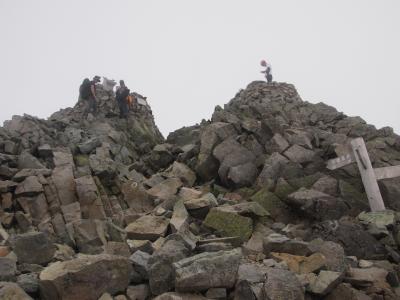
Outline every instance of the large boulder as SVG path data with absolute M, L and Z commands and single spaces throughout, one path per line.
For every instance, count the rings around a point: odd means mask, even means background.
M 44 269 L 40 274 L 40 291 L 42 299 L 49 300 L 61 299 L 66 300 L 70 299 L 97 300 L 103 293 L 107 292 L 113 295 L 119 292 L 123 292 L 128 287 L 130 280 L 130 275 L 132 271 L 132 267 L 128 259 L 120 256 L 115 256 L 104 254 L 99 255 L 81 255 L 77 258 L 63 262 L 57 262 Z
M 148 272 L 150 288 L 153 294 L 158 295 L 169 291 L 173 289 L 175 277 L 173 263 L 181 260 L 185 258 L 189 255 L 189 251 L 183 242 L 178 241 L 174 240 L 169 240 L 164 243 L 161 248 L 155 251 L 148 261 Z
M 196 180 L 196 174 L 186 165 L 182 163 L 175 161 L 171 166 L 171 167 L 167 169 L 166 174 L 167 177 L 174 177 L 178 178 L 182 181 L 185 186 L 192 187 Z
M 83 218 L 88 219 L 86 218 L 97 219 L 104 219 L 106 217 L 99 191 L 93 178 L 90 174 L 79 178 L 75 179 L 76 189 L 80 205 Z
M 253 229 L 253 222 L 251 218 L 245 217 L 238 214 L 234 212 L 226 211 L 222 209 L 216 208 L 212 208 L 203 223 L 205 226 L 213 229 L 223 236 L 230 237 L 237 237 L 244 241 L 249 239 L 252 233 Z
M 135 221 L 131 223 L 125 228 L 128 238 L 132 239 L 147 240 L 154 241 L 160 237 L 165 235 L 169 224 L 169 219 L 161 216 L 144 215 Z
M 178 178 L 169 178 L 156 185 L 151 188 L 151 189 L 147 190 L 147 193 L 151 196 L 162 200 L 166 200 L 170 199 L 177 193 L 179 188 L 183 185 L 182 181 Z
M 305 300 L 303 288 L 300 282 L 295 275 L 295 274 L 290 271 L 285 270 L 276 268 L 268 268 L 266 275 L 267 280 L 264 286 L 264 292 L 267 298 L 267 299 L 271 299 L 300 300 Z
M 9 258 L 4 257 L 0 257 L 0 281 L 15 281 L 16 277 L 17 270 L 15 261 Z
M 26 294 L 24 290 L 15 283 L 9 282 L 0 282 L 0 299 L 9 300 L 34 300 L 27 294 Z
M 38 177 L 34 176 L 29 176 L 23 181 L 18 185 L 15 191 L 15 194 L 18 195 L 23 196 L 21 195 L 30 196 L 35 195 L 44 191 L 43 188 L 42 184 L 39 182 Z
M 201 291 L 210 288 L 217 287 L 232 288 L 235 283 L 241 257 L 241 252 L 238 248 L 230 251 L 222 251 L 211 253 L 203 253 L 187 258 L 186 258 L 174 263 L 175 273 L 175 288 L 179 291 L 183 292 L 194 291 Z
M 59 198 L 62 205 L 67 205 L 77 201 L 76 192 L 76 187 L 74 179 L 73 171 L 73 167 L 70 165 L 65 165 L 67 166 L 56 167 L 53 171 L 51 178 L 54 183 Z
M 28 233 L 20 234 L 15 236 L 11 238 L 11 243 L 13 250 L 17 257 L 19 263 L 42 264 L 46 264 L 52 260 L 56 250 L 55 246 L 46 234 L 42 232 L 30 232 Z

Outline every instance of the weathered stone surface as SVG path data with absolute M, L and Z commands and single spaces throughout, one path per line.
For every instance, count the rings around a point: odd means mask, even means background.
M 264 217 L 269 216 L 269 213 L 259 204 L 255 202 L 242 202 L 242 203 L 231 205 L 225 205 L 218 207 L 218 210 L 229 212 L 236 213 L 243 216 L 258 217 Z
M 332 271 L 343 273 L 347 268 L 345 253 L 343 248 L 340 244 L 330 241 L 324 241 L 320 240 L 314 240 L 309 243 L 312 252 L 318 252 L 324 255 L 325 259 L 325 263 L 327 270 Z
M 148 263 L 150 256 L 151 255 L 147 253 L 139 250 L 132 254 L 129 258 L 129 259 L 133 266 L 135 271 L 136 271 L 141 275 L 143 279 L 147 280 L 148 278 Z
M 62 167 L 57 167 L 53 170 L 52 179 L 57 190 L 58 196 L 62 205 L 67 205 L 77 201 L 76 194 L 76 188 L 73 174 L 73 170 L 71 165 L 67 165 Z
M 388 271 L 384 269 L 375 267 L 370 267 L 372 268 L 349 268 L 346 275 L 346 281 L 351 283 L 354 286 L 361 286 L 359 287 L 371 285 L 374 283 L 378 283 L 378 282 L 382 283 L 386 282 L 386 278 L 388 274 Z
M 182 181 L 178 178 L 169 178 L 156 185 L 147 191 L 147 193 L 153 197 L 158 198 L 163 200 L 167 200 L 169 199 L 177 193 L 179 188 L 182 186 Z
M 171 177 L 169 178 L 175 177 L 180 179 L 185 186 L 192 187 L 196 180 L 196 174 L 186 165 L 182 163 L 175 161 L 169 169 L 167 169 L 166 173 L 167 177 Z
M 131 210 L 138 213 L 147 213 L 151 211 L 154 207 L 154 202 L 146 191 L 142 185 L 134 181 L 128 181 L 123 184 L 121 190 L 125 201 L 128 205 Z
M 203 196 L 190 199 L 189 199 L 185 201 L 184 202 L 185 207 L 189 210 L 201 209 L 202 208 L 207 208 L 209 209 L 218 205 L 218 204 L 217 200 L 213 194 L 209 193 L 208 193 L 204 195 Z
M 31 216 L 33 225 L 37 226 L 38 225 L 43 221 L 47 220 L 51 217 L 48 211 L 48 206 L 46 198 L 44 194 L 42 193 L 41 193 L 36 196 L 30 197 L 19 197 L 17 200 L 23 209 L 25 213 L 29 214 Z
M 224 236 L 231 237 L 238 237 L 244 241 L 249 239 L 252 233 L 253 228 L 253 224 L 252 219 L 238 215 L 238 214 L 221 210 L 217 208 L 212 208 L 203 223 L 206 226 L 215 230 L 219 233 Z
M 267 255 L 271 252 L 275 252 L 286 253 L 294 255 L 307 256 L 311 254 L 312 252 L 310 245 L 306 242 L 295 240 L 290 239 L 283 235 L 274 233 L 269 235 L 264 239 L 263 244 L 264 253 Z
M 103 251 L 102 247 L 107 243 L 105 235 L 105 231 L 104 226 L 102 222 L 98 220 L 92 220 L 89 219 L 85 220 L 80 220 L 72 223 L 72 234 L 79 252 L 89 254 L 97 254 Z
M 290 270 L 296 273 L 303 274 L 311 273 L 315 272 L 315 273 L 322 269 L 326 267 L 326 260 L 325 256 L 320 253 L 315 253 L 307 257 L 288 254 L 286 253 L 278 253 L 272 252 L 271 255 L 272 257 L 277 259 L 280 261 L 285 261 L 287 264 Z
M 146 284 L 138 284 L 140 285 L 128 286 L 126 293 L 127 296 L 129 300 L 145 300 L 149 298 L 150 292 L 149 286 Z
M 41 169 L 45 168 L 41 162 L 35 157 L 28 152 L 24 152 L 20 154 L 18 158 L 18 168 L 21 169 Z
M 259 191 L 251 197 L 251 200 L 256 202 L 262 206 L 270 215 L 274 220 L 281 221 L 288 221 L 290 218 L 290 214 L 289 207 L 274 194 L 265 188 Z
M 164 217 L 146 215 L 141 217 L 135 221 L 129 224 L 125 229 L 127 233 L 128 238 L 133 239 L 138 239 L 154 241 L 158 238 L 165 235 L 169 222 L 169 220 Z
M 310 150 L 298 145 L 294 145 L 284 152 L 284 155 L 292 161 L 300 164 L 312 162 L 315 158 L 316 155 L 315 155 L 314 151 Z
M 54 245 L 50 240 L 47 235 L 41 232 L 31 232 L 27 233 L 14 236 L 11 240 L 11 244 L 14 251 L 18 259 L 18 263 L 44 264 L 46 264 L 52 260 L 56 249 Z
M 153 300 L 206 300 L 208 299 L 204 297 L 200 294 L 192 294 L 184 293 L 169 292 L 158 296 Z
M 19 184 L 18 185 L 15 191 L 16 196 L 17 195 L 22 195 L 29 196 L 34 195 L 40 193 L 44 191 L 43 188 L 42 184 L 39 182 L 38 177 L 34 176 L 28 176 L 24 181 Z
M 17 279 L 17 283 L 26 293 L 33 294 L 37 293 L 39 290 L 38 274 L 34 273 L 29 273 L 27 274 L 23 274 L 19 275 Z
M 101 142 L 98 138 L 94 137 L 82 143 L 78 144 L 79 151 L 84 154 L 88 154 L 98 147 L 101 146 Z
M 68 299 L 97 300 L 103 293 L 107 292 L 111 294 L 122 292 L 128 287 L 132 268 L 128 259 L 121 257 L 103 254 L 99 255 L 82 255 L 75 259 L 63 262 L 57 262 L 44 269 L 40 274 L 40 288 L 42 299 Z
M 288 205 L 294 207 L 298 209 L 309 217 L 319 220 L 334 219 L 338 219 L 345 214 L 348 209 L 345 203 L 340 198 L 336 198 L 318 191 L 302 188 L 301 189 L 289 195 L 285 201 Z
M 322 270 L 318 275 L 315 281 L 311 283 L 311 284 L 309 288 L 312 293 L 318 295 L 322 296 L 328 294 L 333 289 L 340 283 L 344 276 L 344 274 L 342 273 L 330 271 L 326 271 Z
M 153 254 L 149 259 L 148 263 L 148 267 L 149 283 L 152 294 L 159 295 L 172 290 L 174 286 L 175 274 L 173 263 L 181 260 L 185 258 L 189 255 L 189 251 L 186 247 L 183 242 L 178 241 L 174 240 L 170 240 L 165 242 L 160 249 L 156 250 Z
M 17 270 L 15 261 L 9 258 L 4 257 L 0 257 L 0 281 L 15 281 L 16 279 L 16 274 Z
M 100 219 L 104 219 L 106 217 L 99 191 L 94 180 L 92 176 L 88 175 L 75 179 L 76 190 L 80 204 L 82 214 L 83 218 Z
M 324 299 L 327 300 L 335 300 L 339 299 L 354 300 L 371 300 L 372 298 L 362 292 L 351 287 L 351 285 L 346 283 L 341 283 Z
M 267 280 L 263 288 L 268 300 L 269 299 L 301 300 L 305 299 L 303 289 L 301 284 L 297 278 L 292 272 L 285 270 L 273 268 L 268 268 L 266 274 Z
M 206 296 L 209 299 L 226 299 L 227 295 L 227 292 L 225 288 L 212 288 L 207 291 Z
M 174 263 L 175 273 L 175 288 L 179 291 L 185 292 L 190 291 L 199 291 L 215 287 L 219 287 L 230 288 L 234 286 L 241 256 L 241 252 L 238 248 L 230 251 L 223 251 L 212 253 L 202 253 L 179 261 Z M 210 272 L 212 272 L 212 276 L 210 276 Z
M 175 204 L 174 206 L 172 218 L 171 217 L 170 223 L 171 231 L 174 233 L 180 231 L 184 225 L 188 223 L 189 215 L 182 200 L 178 200 Z
M 0 299 L 9 300 L 31 300 L 34 298 L 32 298 L 21 289 L 16 283 L 8 282 L 0 282 Z

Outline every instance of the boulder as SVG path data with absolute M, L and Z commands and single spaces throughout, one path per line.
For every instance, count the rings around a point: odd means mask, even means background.
M 129 284 L 132 268 L 128 259 L 119 256 L 115 256 L 104 254 L 98 255 L 81 255 L 77 258 L 63 262 L 57 262 L 44 269 L 40 274 L 40 291 L 42 299 L 48 300 L 64 299 L 66 300 L 71 299 L 96 300 L 105 292 L 112 294 L 125 291 Z
M 43 169 L 45 168 L 43 164 L 35 157 L 28 152 L 23 152 L 19 155 L 18 160 L 18 168 L 21 169 Z
M 173 233 L 178 232 L 181 230 L 184 225 L 188 223 L 189 215 L 182 200 L 178 200 L 175 204 L 173 210 L 173 214 L 170 223 L 171 230 Z
M 104 224 L 99 220 L 95 220 L 86 219 L 82 220 L 76 221 L 72 224 L 72 234 L 79 252 L 87 254 L 100 254 L 103 250 L 103 246 L 107 244 L 105 233 Z
M 183 242 L 178 241 L 174 240 L 169 240 L 164 243 L 161 248 L 155 251 L 148 261 L 148 267 L 149 283 L 152 294 L 159 295 L 166 292 L 172 290 L 174 286 L 175 274 L 173 263 L 181 260 L 185 258 L 189 255 L 189 251 Z
M 230 251 L 223 251 L 211 253 L 204 253 L 180 260 L 174 264 L 175 274 L 175 286 L 176 290 L 181 292 L 196 291 L 200 291 L 215 287 L 232 288 L 235 283 L 241 257 L 241 252 L 238 248 Z M 212 276 L 210 276 L 210 272 L 212 272 Z
M 291 217 L 291 213 L 288 206 L 280 199 L 273 193 L 267 190 L 267 188 L 263 188 L 255 194 L 251 196 L 251 200 L 258 203 L 260 205 L 266 210 L 275 221 L 289 221 Z
M 46 234 L 42 232 L 30 232 L 28 233 L 20 234 L 15 236 L 11 238 L 11 243 L 13 250 L 17 257 L 19 263 L 42 264 L 46 264 L 52 260 L 56 250 L 55 246 Z
M 171 167 L 167 169 L 166 174 L 167 177 L 171 178 L 175 177 L 180 179 L 184 185 L 189 187 L 193 186 L 193 185 L 196 180 L 196 174 L 186 165 L 182 163 L 175 161 L 171 166 Z
M 78 197 L 80 205 L 83 218 L 88 219 L 88 218 L 93 219 L 105 219 L 106 216 L 97 186 L 92 176 L 87 175 L 79 178 L 75 179 L 76 190 Z
M 16 279 L 17 268 L 16 267 L 16 262 L 13 260 L 9 258 L 5 257 L 0 257 L 0 281 L 15 281 Z
M 62 205 L 67 205 L 77 201 L 76 192 L 76 185 L 74 180 L 73 169 L 72 165 L 65 165 L 67 166 L 57 167 L 54 169 L 51 177 L 54 184 L 59 198 Z
M 344 273 L 329 271 L 322 270 L 318 275 L 315 281 L 313 281 L 309 287 L 310 292 L 319 296 L 323 296 L 331 292 L 342 280 L 344 276 Z
M 295 208 L 306 214 L 308 217 L 319 220 L 325 220 L 338 219 L 344 215 L 347 212 L 348 208 L 345 202 L 339 198 L 336 198 L 318 191 L 304 188 L 300 188 L 299 190 L 289 195 L 285 200 L 286 204 Z
M 50 218 L 49 210 L 47 201 L 45 196 L 42 192 L 36 196 L 30 197 L 21 197 L 17 198 L 18 203 L 20 204 L 23 209 L 23 211 L 31 216 L 33 225 L 38 226 L 41 222 Z
M 125 229 L 127 233 L 128 238 L 133 239 L 137 239 L 154 241 L 158 238 L 165 235 L 168 227 L 169 221 L 167 218 L 160 216 L 144 215 L 135 221 L 129 224 Z
M 142 185 L 132 180 L 123 183 L 121 189 L 123 196 L 124 200 L 132 211 L 138 213 L 147 213 L 153 210 L 154 206 L 154 202 Z
M 253 223 L 252 219 L 247 217 L 241 216 L 236 213 L 231 212 L 227 212 L 218 208 L 212 208 L 203 223 L 205 226 L 213 229 L 223 236 L 230 237 L 237 237 L 244 241 L 249 239 L 252 233 L 253 229 Z
M 217 206 L 218 204 L 217 200 L 213 194 L 211 193 L 207 193 L 200 197 L 197 197 L 186 200 L 184 202 L 185 207 L 190 211 L 190 210 L 194 210 L 203 209 L 207 211 L 213 207 Z
M 325 258 L 325 264 L 327 270 L 332 271 L 343 273 L 347 268 L 346 258 L 345 253 L 343 248 L 340 244 L 330 241 L 324 241 L 320 239 L 317 239 L 310 242 L 310 247 L 313 253 L 317 252 L 322 254 Z
M 154 300 L 208 300 L 200 294 L 195 294 L 181 293 L 171 292 L 167 292 L 154 298 Z
M 349 284 L 345 283 L 341 283 L 328 295 L 323 299 L 328 300 L 335 300 L 339 299 L 354 300 L 372 300 L 372 298 L 364 293 L 360 291 L 355 289 Z
M 29 295 L 25 293 L 25 292 L 18 284 L 10 282 L 0 282 L 0 299 L 9 300 L 34 300 Z
M 101 141 L 96 137 L 95 137 L 77 145 L 79 150 L 82 154 L 88 154 L 92 152 L 96 148 L 101 146 Z
M 19 275 L 17 279 L 17 283 L 26 293 L 31 294 L 37 294 L 39 290 L 39 285 L 38 274 L 36 273 L 26 273 L 28 274 L 23 274 Z
M 148 280 L 148 263 L 150 256 L 151 255 L 147 253 L 139 250 L 132 254 L 129 258 L 129 259 L 132 264 L 135 271 L 140 274 L 140 275 L 144 280 Z
M 162 200 L 166 200 L 170 199 L 177 193 L 179 188 L 182 186 L 182 181 L 178 178 L 168 178 L 160 183 L 151 188 L 151 189 L 147 190 L 147 193 L 151 196 Z
M 19 184 L 18 185 L 15 191 L 15 195 L 24 196 L 22 195 L 29 196 L 36 195 L 44 191 L 43 188 L 42 184 L 39 182 L 38 177 L 34 176 L 28 176 L 26 179 Z
M 297 300 L 305 300 L 303 288 L 300 282 L 294 274 L 290 271 L 285 270 L 276 268 L 268 268 L 266 272 L 266 277 L 267 279 L 264 285 L 263 289 L 267 299 L 274 299 Z
M 287 158 L 293 162 L 303 164 L 312 162 L 315 159 L 316 155 L 314 151 L 305 148 L 299 145 L 295 144 L 288 149 L 283 153 Z
M 294 255 L 305 256 L 311 255 L 312 251 L 310 244 L 306 242 L 292 239 L 280 234 L 274 233 L 267 236 L 263 241 L 263 245 L 264 253 L 268 255 L 272 252 L 286 253 Z
M 128 286 L 126 293 L 127 296 L 129 300 L 147 300 L 150 295 L 150 290 L 148 285 L 146 284 L 140 284 L 138 285 L 134 285 Z

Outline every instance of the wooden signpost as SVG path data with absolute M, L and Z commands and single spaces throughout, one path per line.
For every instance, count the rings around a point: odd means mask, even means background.
M 388 178 L 400 177 L 400 166 L 393 166 L 373 169 L 363 138 L 356 138 L 351 141 L 352 152 L 334 159 L 329 160 L 327 163 L 327 168 L 331 170 L 343 167 L 356 161 L 361 175 L 363 184 L 367 195 L 370 207 L 372 212 L 385 210 L 384 203 L 379 188 L 377 180 Z

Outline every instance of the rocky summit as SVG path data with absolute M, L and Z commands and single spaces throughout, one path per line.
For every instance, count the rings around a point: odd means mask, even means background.
M 333 170 L 327 169 L 327 161 L 347 153 L 351 139 L 360 137 L 364 139 L 374 168 L 400 165 L 400 137 L 389 127 L 378 129 L 358 117 L 349 117 L 324 103 L 312 104 L 302 100 L 292 84 L 251 82 L 223 107 L 217 107 L 209 120 L 177 130 L 164 139 L 156 126 L 150 106 L 143 99 L 129 111 L 127 118 L 120 118 L 113 92 L 98 84 L 97 95 L 99 100 L 97 114 L 87 113 L 88 102 L 81 100 L 72 108 L 62 109 L 45 120 L 27 115 L 15 116 L 0 129 L 0 299 L 143 300 L 147 299 L 170 300 L 221 299 L 250 300 L 334 300 L 385 300 L 400 299 L 400 178 L 384 179 L 378 183 L 387 210 L 371 212 L 359 171 L 355 163 Z

